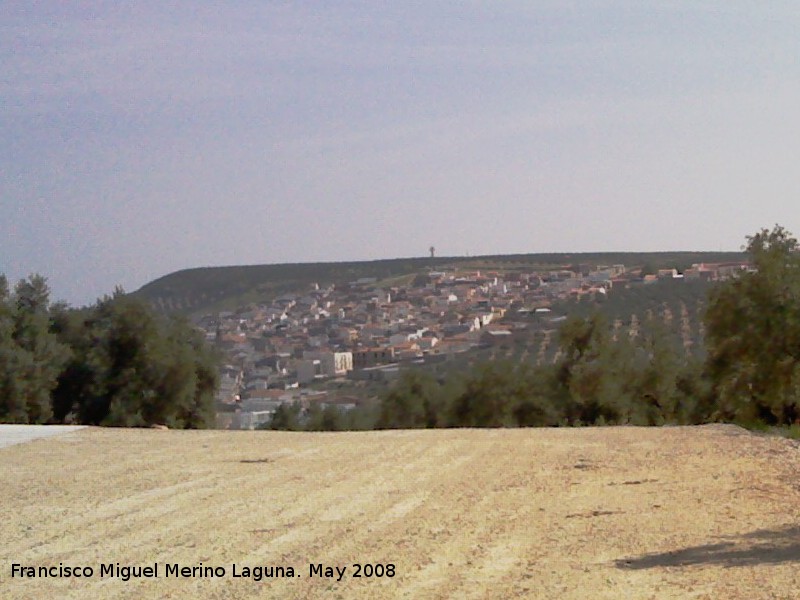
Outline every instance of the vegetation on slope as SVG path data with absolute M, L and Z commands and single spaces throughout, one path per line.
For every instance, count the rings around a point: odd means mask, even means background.
M 587 264 L 624 264 L 628 266 L 650 265 L 648 268 L 676 268 L 682 270 L 700 262 L 721 262 L 742 260 L 742 254 L 729 252 L 663 252 L 659 253 L 587 253 L 531 254 L 469 257 L 409 258 L 372 261 L 209 267 L 182 270 L 162 277 L 147 284 L 133 294 L 149 303 L 160 312 L 179 312 L 190 314 L 224 308 L 231 309 L 253 302 L 266 302 L 284 293 L 305 290 L 311 283 L 344 285 L 366 277 L 381 281 L 423 273 L 427 270 L 454 269 L 505 270 L 547 270 Z
M 218 384 L 217 361 L 200 334 L 181 318 L 158 316 L 145 303 L 127 296 L 119 290 L 88 308 L 79 310 L 49 303 L 49 290 L 43 277 L 36 275 L 19 282 L 10 294 L 5 277 L 0 276 L 0 421 L 16 423 L 60 423 L 67 422 L 100 425 L 141 426 L 156 424 L 185 428 L 208 427 L 214 422 L 213 396 Z

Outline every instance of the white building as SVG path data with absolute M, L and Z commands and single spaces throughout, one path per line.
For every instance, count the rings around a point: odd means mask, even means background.
M 353 370 L 353 357 L 352 352 L 312 351 L 305 351 L 303 357 L 305 361 L 319 361 L 320 374 L 329 377 L 345 375 L 349 371 Z

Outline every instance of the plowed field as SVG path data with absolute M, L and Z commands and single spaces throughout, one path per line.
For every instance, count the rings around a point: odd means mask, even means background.
M 273 432 L 191 432 L 89 428 L 75 433 L 0 449 L 0 598 L 130 598 L 438 598 L 654 599 L 677 598 L 800 598 L 800 447 L 790 440 L 751 435 L 731 426 L 694 428 L 626 428 L 416 431 L 317 434 Z M 92 569 L 88 577 L 29 577 L 41 567 L 60 567 Z M 101 569 L 118 566 L 157 569 L 157 577 L 121 577 Z M 182 576 L 173 569 L 197 567 L 214 568 L 216 576 Z M 292 577 L 262 576 L 275 566 Z

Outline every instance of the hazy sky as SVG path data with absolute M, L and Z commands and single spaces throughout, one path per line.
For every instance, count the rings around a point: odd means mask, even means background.
M 121 283 L 129 292 L 157 277 L 182 268 L 213 265 L 373 259 L 425 255 L 433 243 L 438 255 L 617 250 L 738 250 L 747 235 L 777 222 L 800 234 L 800 2 L 774 2 L 489 1 L 299 2 L 61 2 L 0 2 L 0 269 L 13 281 L 34 271 L 49 277 L 54 297 L 86 304 Z

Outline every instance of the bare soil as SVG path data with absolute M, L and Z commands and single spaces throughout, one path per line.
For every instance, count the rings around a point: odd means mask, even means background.
M 800 447 L 790 440 L 753 435 L 728 425 L 690 428 L 621 428 L 411 431 L 319 434 L 301 433 L 86 429 L 75 433 L 0 449 L 0 598 L 463 598 L 670 599 L 800 598 Z M 12 578 L 12 562 L 28 566 L 92 566 L 91 578 Z M 140 566 L 159 564 L 159 578 L 129 579 L 99 576 L 101 563 Z M 224 567 L 224 578 L 165 577 L 165 564 L 198 565 Z M 232 564 L 238 568 L 262 566 L 293 567 L 295 578 L 232 577 Z M 354 564 L 394 564 L 395 577 L 354 577 Z M 309 564 L 346 568 L 343 579 L 310 577 Z

